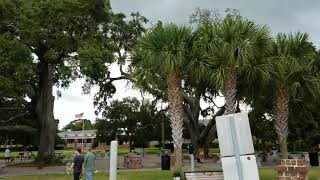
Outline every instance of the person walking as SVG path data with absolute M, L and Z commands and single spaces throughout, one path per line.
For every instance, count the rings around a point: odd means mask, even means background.
M 5 153 L 5 163 L 10 163 L 11 153 L 9 149 L 10 148 L 6 148 Z
M 189 157 L 191 155 L 193 155 L 194 151 L 194 149 L 192 145 L 189 145 L 188 150 Z
M 74 180 L 80 180 L 80 178 L 83 168 L 84 159 L 82 155 L 81 154 L 81 149 L 79 148 L 78 147 L 75 151 L 75 156 L 73 160 L 73 162 L 70 167 L 69 170 L 70 172 L 72 168 L 73 170 L 73 174 Z
M 88 147 L 86 148 L 87 152 L 84 158 L 85 168 L 85 170 L 86 180 L 92 180 L 93 178 L 93 174 L 95 167 L 95 161 L 96 157 L 92 152 L 92 148 L 90 147 Z

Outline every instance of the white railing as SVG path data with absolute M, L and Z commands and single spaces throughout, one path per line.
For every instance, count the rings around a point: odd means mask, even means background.
M 69 143 L 65 146 L 68 148 L 75 148 L 75 143 Z M 85 142 L 83 147 L 87 146 L 91 146 L 93 144 L 91 143 L 86 143 L 85 145 Z M 82 143 L 77 143 L 77 147 L 82 147 Z

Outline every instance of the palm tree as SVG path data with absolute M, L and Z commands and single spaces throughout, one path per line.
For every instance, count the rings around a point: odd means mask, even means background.
M 166 83 L 167 93 L 167 97 L 169 104 L 169 110 L 172 132 L 172 137 L 174 142 L 175 158 L 175 172 L 180 172 L 182 168 L 182 155 L 183 129 L 184 109 L 182 91 L 182 79 L 184 74 L 187 69 L 187 62 L 188 44 L 192 38 L 192 31 L 190 28 L 182 26 L 179 27 L 172 24 L 163 26 L 160 22 L 156 27 L 142 37 L 138 42 L 133 55 L 133 61 L 132 63 L 135 68 L 142 69 L 146 73 L 153 73 L 161 76 Z
M 236 106 L 237 84 L 240 75 L 244 75 L 247 79 L 259 77 L 265 80 L 269 78 L 268 68 L 263 58 L 268 54 L 271 40 L 270 36 L 269 27 L 257 25 L 252 21 L 250 21 L 239 16 L 233 16 L 229 15 L 219 22 L 204 23 L 199 26 L 197 30 L 201 37 L 200 40 L 205 52 L 207 53 L 207 58 L 209 58 L 213 64 L 212 71 L 211 80 L 214 86 L 220 87 L 225 98 L 226 104 L 225 103 L 226 110 L 225 114 L 231 114 L 236 112 Z
M 288 158 L 287 140 L 288 132 L 289 101 L 301 101 L 303 97 L 310 96 L 315 96 L 320 89 L 319 86 L 319 78 L 314 70 L 315 56 L 315 48 L 309 40 L 308 35 L 309 34 L 297 32 L 299 33 L 286 35 L 282 33 L 278 34 L 273 44 L 272 56 L 270 58 L 270 68 L 273 78 L 271 83 L 274 88 L 273 100 L 273 117 L 275 121 L 275 128 L 278 136 L 278 140 L 280 145 L 280 149 L 282 153 L 282 158 L 284 159 Z

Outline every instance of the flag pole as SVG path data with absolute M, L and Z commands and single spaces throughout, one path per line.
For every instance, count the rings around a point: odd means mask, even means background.
M 84 148 L 84 135 L 85 137 L 84 132 L 84 118 L 82 118 L 82 125 L 83 123 L 82 131 L 83 135 L 82 142 L 82 151 Z

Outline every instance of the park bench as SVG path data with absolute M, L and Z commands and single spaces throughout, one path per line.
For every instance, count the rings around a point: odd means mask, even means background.
M 211 171 L 197 171 L 195 172 L 185 172 L 185 179 L 188 180 L 222 180 L 224 179 L 223 174 L 223 172 Z

